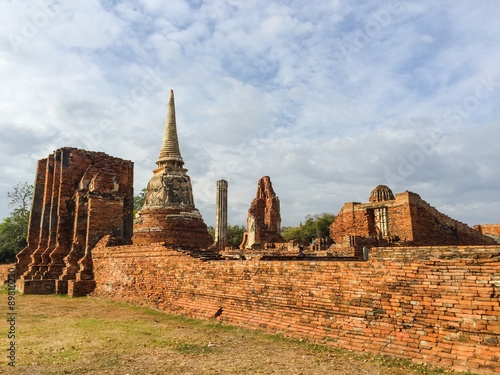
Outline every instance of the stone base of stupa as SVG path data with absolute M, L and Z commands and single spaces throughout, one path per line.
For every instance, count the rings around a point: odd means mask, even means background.
M 212 245 L 213 240 L 209 233 L 206 225 L 197 209 L 167 208 L 158 208 L 154 209 L 142 209 L 136 216 L 134 223 L 133 245 L 143 245 L 162 242 L 168 245 L 191 248 L 198 248 L 202 249 L 207 248 Z

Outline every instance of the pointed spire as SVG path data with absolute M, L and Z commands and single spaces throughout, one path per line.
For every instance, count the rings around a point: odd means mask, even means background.
M 155 163 L 160 167 L 169 166 L 182 168 L 184 162 L 181 155 L 179 145 L 176 126 L 174 95 L 173 90 L 170 90 L 170 93 L 167 110 L 167 116 L 166 125 L 164 133 L 162 145 L 158 159 Z

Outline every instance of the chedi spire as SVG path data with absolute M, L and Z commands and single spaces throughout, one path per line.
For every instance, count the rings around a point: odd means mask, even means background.
M 182 168 L 184 164 L 180 151 L 177 132 L 175 111 L 174 94 L 173 90 L 170 90 L 169 100 L 167 107 L 167 116 L 162 145 L 158 159 L 155 163 L 160 167 L 166 167 L 166 166 Z

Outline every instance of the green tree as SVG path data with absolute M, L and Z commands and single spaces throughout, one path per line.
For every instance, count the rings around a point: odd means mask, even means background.
M 33 186 L 25 182 L 23 183 L 19 182 L 13 189 L 12 191 L 7 193 L 8 197 L 10 198 L 9 205 L 10 206 L 14 207 L 15 210 L 19 210 L 20 213 L 23 214 L 29 213 L 29 206 L 30 206 L 33 193 Z
M 310 243 L 314 238 L 325 237 L 329 237 L 329 228 L 331 224 L 335 219 L 334 215 L 330 213 L 321 213 L 323 214 L 307 215 L 304 223 L 297 227 L 283 227 L 281 233 L 282 237 L 287 241 L 294 240 L 299 241 L 305 244 Z
M 238 247 L 240 244 L 243 238 L 243 234 L 246 230 L 247 229 L 243 226 L 235 225 L 234 226 L 228 225 L 227 230 L 227 245 L 229 246 Z M 215 229 L 213 226 L 209 226 L 208 231 L 211 236 L 215 241 Z
M 134 196 L 134 202 L 133 206 L 134 212 L 134 216 L 140 210 L 141 210 L 144 205 L 146 197 L 147 189 L 145 188 L 143 188 L 138 195 Z
M 33 186 L 25 182 L 23 183 L 18 183 L 8 195 L 9 199 L 9 206 L 13 207 L 11 214 L 0 223 L 0 263 L 7 263 L 15 261 L 15 255 L 27 245 L 26 241 L 29 221 L 29 205 L 30 207 L 33 191 Z
M 234 225 L 235 226 L 228 225 L 227 232 L 227 242 L 229 246 L 238 247 L 242 241 L 244 232 L 247 230 L 244 226 Z
M 215 238 L 215 228 L 212 226 L 208 226 L 207 228 L 208 230 L 208 232 L 211 236 L 213 241 Z

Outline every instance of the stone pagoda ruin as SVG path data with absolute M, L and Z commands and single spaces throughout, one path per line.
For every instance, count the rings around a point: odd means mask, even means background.
M 173 89 L 171 90 L 168 104 L 166 125 L 163 140 L 154 174 L 148 184 L 144 206 L 137 214 L 134 221 L 134 228 L 133 243 L 143 245 L 161 242 L 173 246 L 197 248 L 208 248 L 212 243 L 212 239 L 199 211 L 195 208 L 190 177 L 186 174 L 187 170 L 183 167 L 184 162 L 180 152 L 177 132 Z
M 270 176 L 264 176 L 258 182 L 258 186 L 256 195 L 249 208 L 247 220 L 247 230 L 244 234 L 244 238 L 240 246 L 241 249 L 248 249 L 257 248 L 271 244 L 285 242 L 280 234 L 281 228 L 280 203 L 278 196 L 274 192 L 271 181 Z

